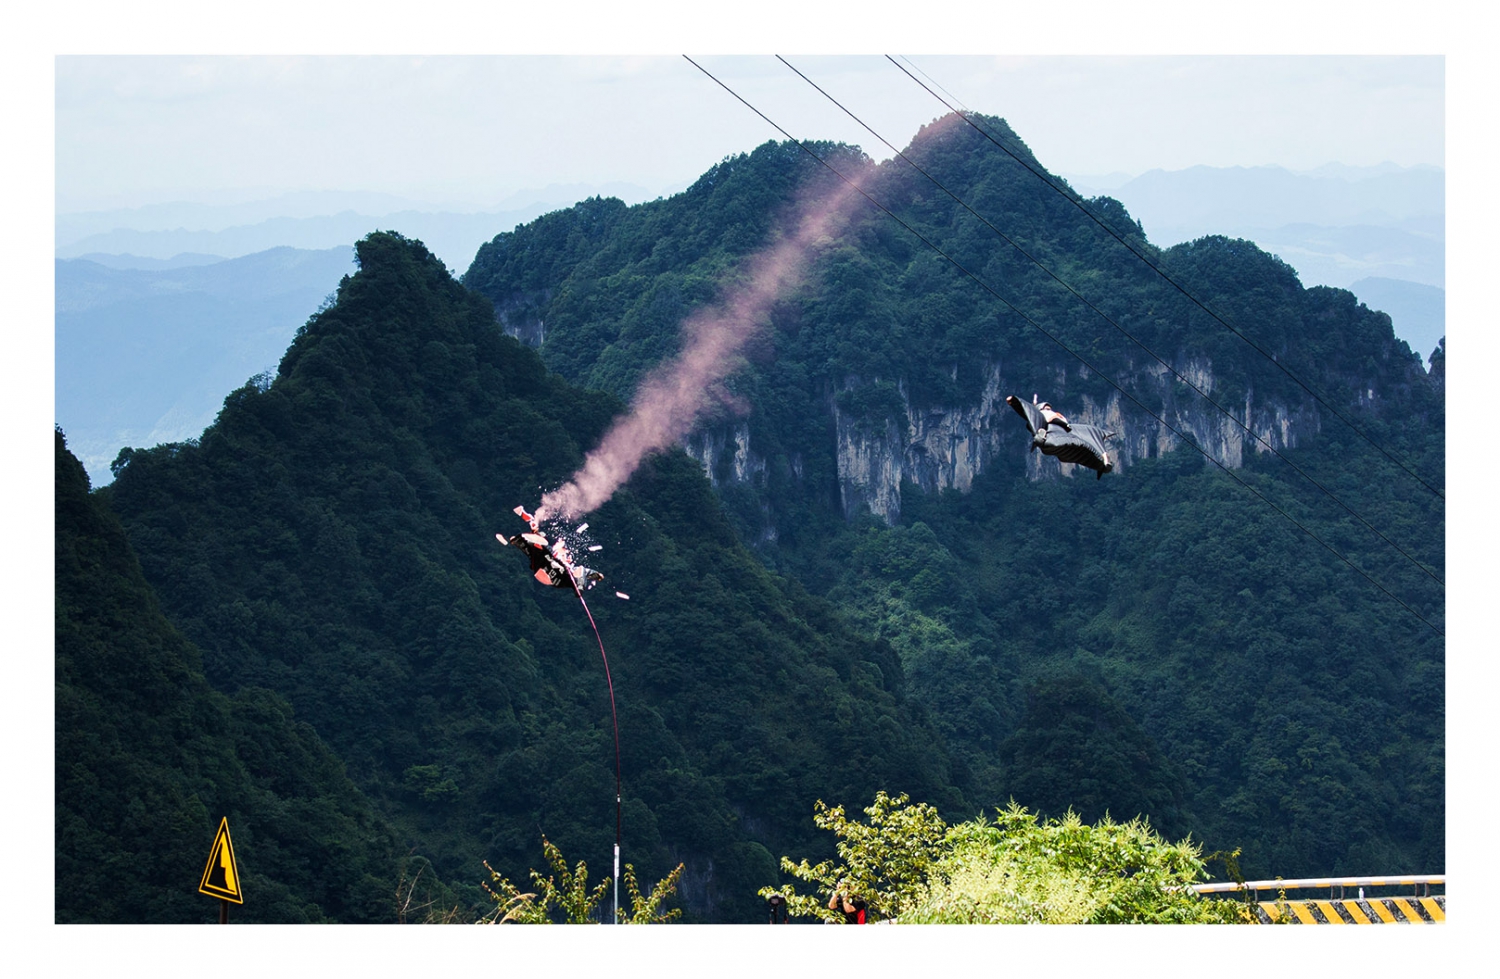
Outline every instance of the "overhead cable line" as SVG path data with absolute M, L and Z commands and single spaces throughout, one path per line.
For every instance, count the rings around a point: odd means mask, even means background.
M 1277 504 L 1216 459 L 1212 455 L 1149 408 L 1107 374 L 1100 370 L 999 293 L 986 282 L 874 198 L 861 187 L 776 123 L 718 78 L 687 55 L 682 55 L 687 61 L 855 191 L 1006 306 L 1012 311 L 1113 387 L 1229 476 L 1275 510 L 1357 573 L 1420 620 L 1441 638 L 1444 632 L 1410 605 L 1392 592 Z
M 1086 206 L 1081 200 L 1054 184 L 1047 174 L 1040 172 L 973 121 L 966 112 L 957 108 L 889 55 L 885 55 L 888 60 L 970 126 L 1083 213 L 1193 303 L 1265 357 L 1325 408 L 1346 424 L 1352 431 L 1439 498 L 1445 498 L 1444 493 L 1390 453 L 1294 373 L 1275 356 L 1239 330 L 1184 287 Z
M 1389 545 L 1440 586 L 1444 585 L 1443 581 L 1427 567 L 1344 502 L 1316 479 L 1279 452 L 1274 446 L 1150 348 L 1015 241 L 886 139 L 820 86 L 780 55 L 775 55 L 779 60 L 909 165 L 1010 245 L 1023 256 L 1153 358 L 1175 377 L 1197 393 L 1278 458 L 1315 486 L 1378 537 Z

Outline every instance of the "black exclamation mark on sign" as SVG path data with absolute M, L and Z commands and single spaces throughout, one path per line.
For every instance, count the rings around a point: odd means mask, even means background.
M 238 890 L 227 839 L 221 837 L 217 851 L 216 866 L 209 878 L 208 884 L 215 889 L 232 894 L 237 894 Z

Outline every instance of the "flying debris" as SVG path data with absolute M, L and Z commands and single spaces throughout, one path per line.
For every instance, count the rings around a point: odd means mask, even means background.
M 1023 418 L 1032 434 L 1031 451 L 1039 449 L 1046 455 L 1056 457 L 1062 462 L 1081 465 L 1096 471 L 1096 479 L 1115 468 L 1103 443 L 1117 434 L 1094 425 L 1070 423 L 1068 419 L 1045 402 L 1038 402 L 1035 395 L 1028 404 L 1014 396 L 1008 396 L 1005 401 Z
M 529 524 L 529 531 L 509 538 L 498 532 L 495 537 L 504 545 L 516 547 L 528 556 L 535 579 L 543 584 L 559 588 L 571 588 L 580 593 L 603 579 L 603 575 L 597 571 L 575 563 L 566 543 L 561 540 L 550 540 L 541 532 L 538 520 L 519 506 L 513 511 Z

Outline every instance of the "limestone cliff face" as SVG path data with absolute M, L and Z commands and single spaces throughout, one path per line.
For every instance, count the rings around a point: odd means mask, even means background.
M 749 424 L 742 420 L 728 425 L 709 426 L 692 433 L 682 442 L 683 449 L 701 465 L 716 491 L 728 484 L 747 484 L 757 487 L 764 487 L 767 465 L 765 459 L 751 450 Z M 758 536 L 758 543 L 773 542 L 779 537 L 769 506 L 761 502 L 761 524 Z M 801 478 L 801 457 L 795 454 L 790 461 L 794 476 Z
M 1231 469 L 1243 466 L 1246 451 L 1263 452 L 1294 447 L 1321 428 L 1321 418 L 1312 399 L 1293 405 L 1257 398 L 1252 388 L 1237 400 L 1231 400 L 1218 390 L 1211 363 L 1203 357 L 1188 357 L 1173 366 L 1195 388 L 1212 398 L 1228 415 L 1176 379 L 1165 367 L 1155 362 L 1124 379 L 1133 392 L 1149 406 L 1152 395 L 1160 399 L 1160 422 L 1116 392 L 1101 406 L 1085 396 L 1080 399 L 1079 420 L 1101 424 L 1119 434 L 1110 443 L 1118 452 L 1117 467 L 1124 469 L 1132 460 L 1156 456 L 1175 448 L 1181 443 L 1174 429 L 1207 451 L 1217 462 Z M 1062 467 L 1065 475 L 1077 467 Z
M 541 348 L 545 340 L 545 325 L 540 311 L 552 299 L 552 292 L 549 288 L 533 294 L 517 294 L 504 301 L 494 301 L 496 319 L 505 333 L 534 348 Z
M 741 420 L 728 428 L 711 428 L 694 432 L 684 440 L 683 448 L 702 465 L 715 490 L 725 483 L 754 483 L 764 477 L 766 462 L 750 450 L 749 424 Z
M 911 482 L 927 493 L 952 488 L 967 493 L 975 476 L 987 468 L 1004 439 L 1007 417 L 1020 423 L 1004 400 L 1001 373 L 997 365 L 986 370 L 984 391 L 976 404 L 953 407 L 919 407 L 912 405 L 904 383 L 898 383 L 905 410 L 904 425 L 888 418 L 876 423 L 844 413 L 832 399 L 829 403 L 834 415 L 841 503 L 847 519 L 866 507 L 892 524 L 899 518 L 901 484 Z
M 902 485 L 907 483 L 928 494 L 951 488 L 966 493 L 979 473 L 990 471 L 1023 471 L 1033 481 L 1094 474 L 1029 450 L 1030 437 L 1022 421 L 1004 401 L 1009 393 L 1028 399 L 1034 394 L 1058 404 L 1073 421 L 1100 425 L 1116 433 L 1108 444 L 1118 473 L 1135 461 L 1176 449 L 1181 441 L 1173 429 L 1195 442 L 1227 468 L 1238 468 L 1249 453 L 1292 447 L 1319 430 L 1321 419 L 1314 402 L 1287 404 L 1259 400 L 1252 389 L 1231 404 L 1216 390 L 1212 363 L 1200 356 L 1185 356 L 1173 365 L 1177 372 L 1228 410 L 1230 418 L 1180 381 L 1158 363 L 1138 367 L 1120 379 L 1162 422 L 1114 390 L 1103 403 L 1083 394 L 1068 395 L 1069 382 L 1087 375 L 1085 369 L 1058 372 L 1047 391 L 1035 390 L 1035 378 L 1007 378 L 1001 364 L 986 365 L 982 393 L 973 403 L 946 406 L 913 404 L 904 383 L 898 382 L 905 417 L 864 418 L 841 411 L 835 397 L 826 400 L 833 417 L 840 502 L 847 519 L 867 508 L 890 524 L 899 520 Z M 766 465 L 750 443 L 748 424 L 694 433 L 683 447 L 703 465 L 715 486 L 763 480 Z M 845 388 L 870 382 L 848 377 Z M 776 536 L 768 514 L 766 540 Z
M 892 523 L 899 515 L 900 493 L 908 439 L 892 419 L 884 419 L 877 429 L 863 420 L 853 420 L 833 406 L 837 436 L 836 452 L 841 503 L 846 519 L 866 507 Z

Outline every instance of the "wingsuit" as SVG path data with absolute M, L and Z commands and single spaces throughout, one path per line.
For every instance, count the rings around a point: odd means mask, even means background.
M 1096 479 L 1113 470 L 1114 466 L 1105 447 L 1105 442 L 1117 433 L 1089 424 L 1071 424 L 1068 419 L 1045 402 L 1038 403 L 1034 394 L 1030 404 L 1014 396 L 1008 396 L 1005 401 L 1023 418 L 1032 434 L 1031 451 L 1041 450 L 1045 455 L 1056 457 L 1062 462 L 1081 465 L 1096 471 Z
M 503 544 L 516 547 L 528 556 L 535 579 L 542 584 L 560 588 L 588 589 L 604 577 L 598 572 L 574 563 L 566 544 L 561 541 L 550 541 L 540 531 L 537 520 L 520 507 L 515 510 L 529 524 L 530 532 L 508 538 L 498 532 L 495 537 Z

